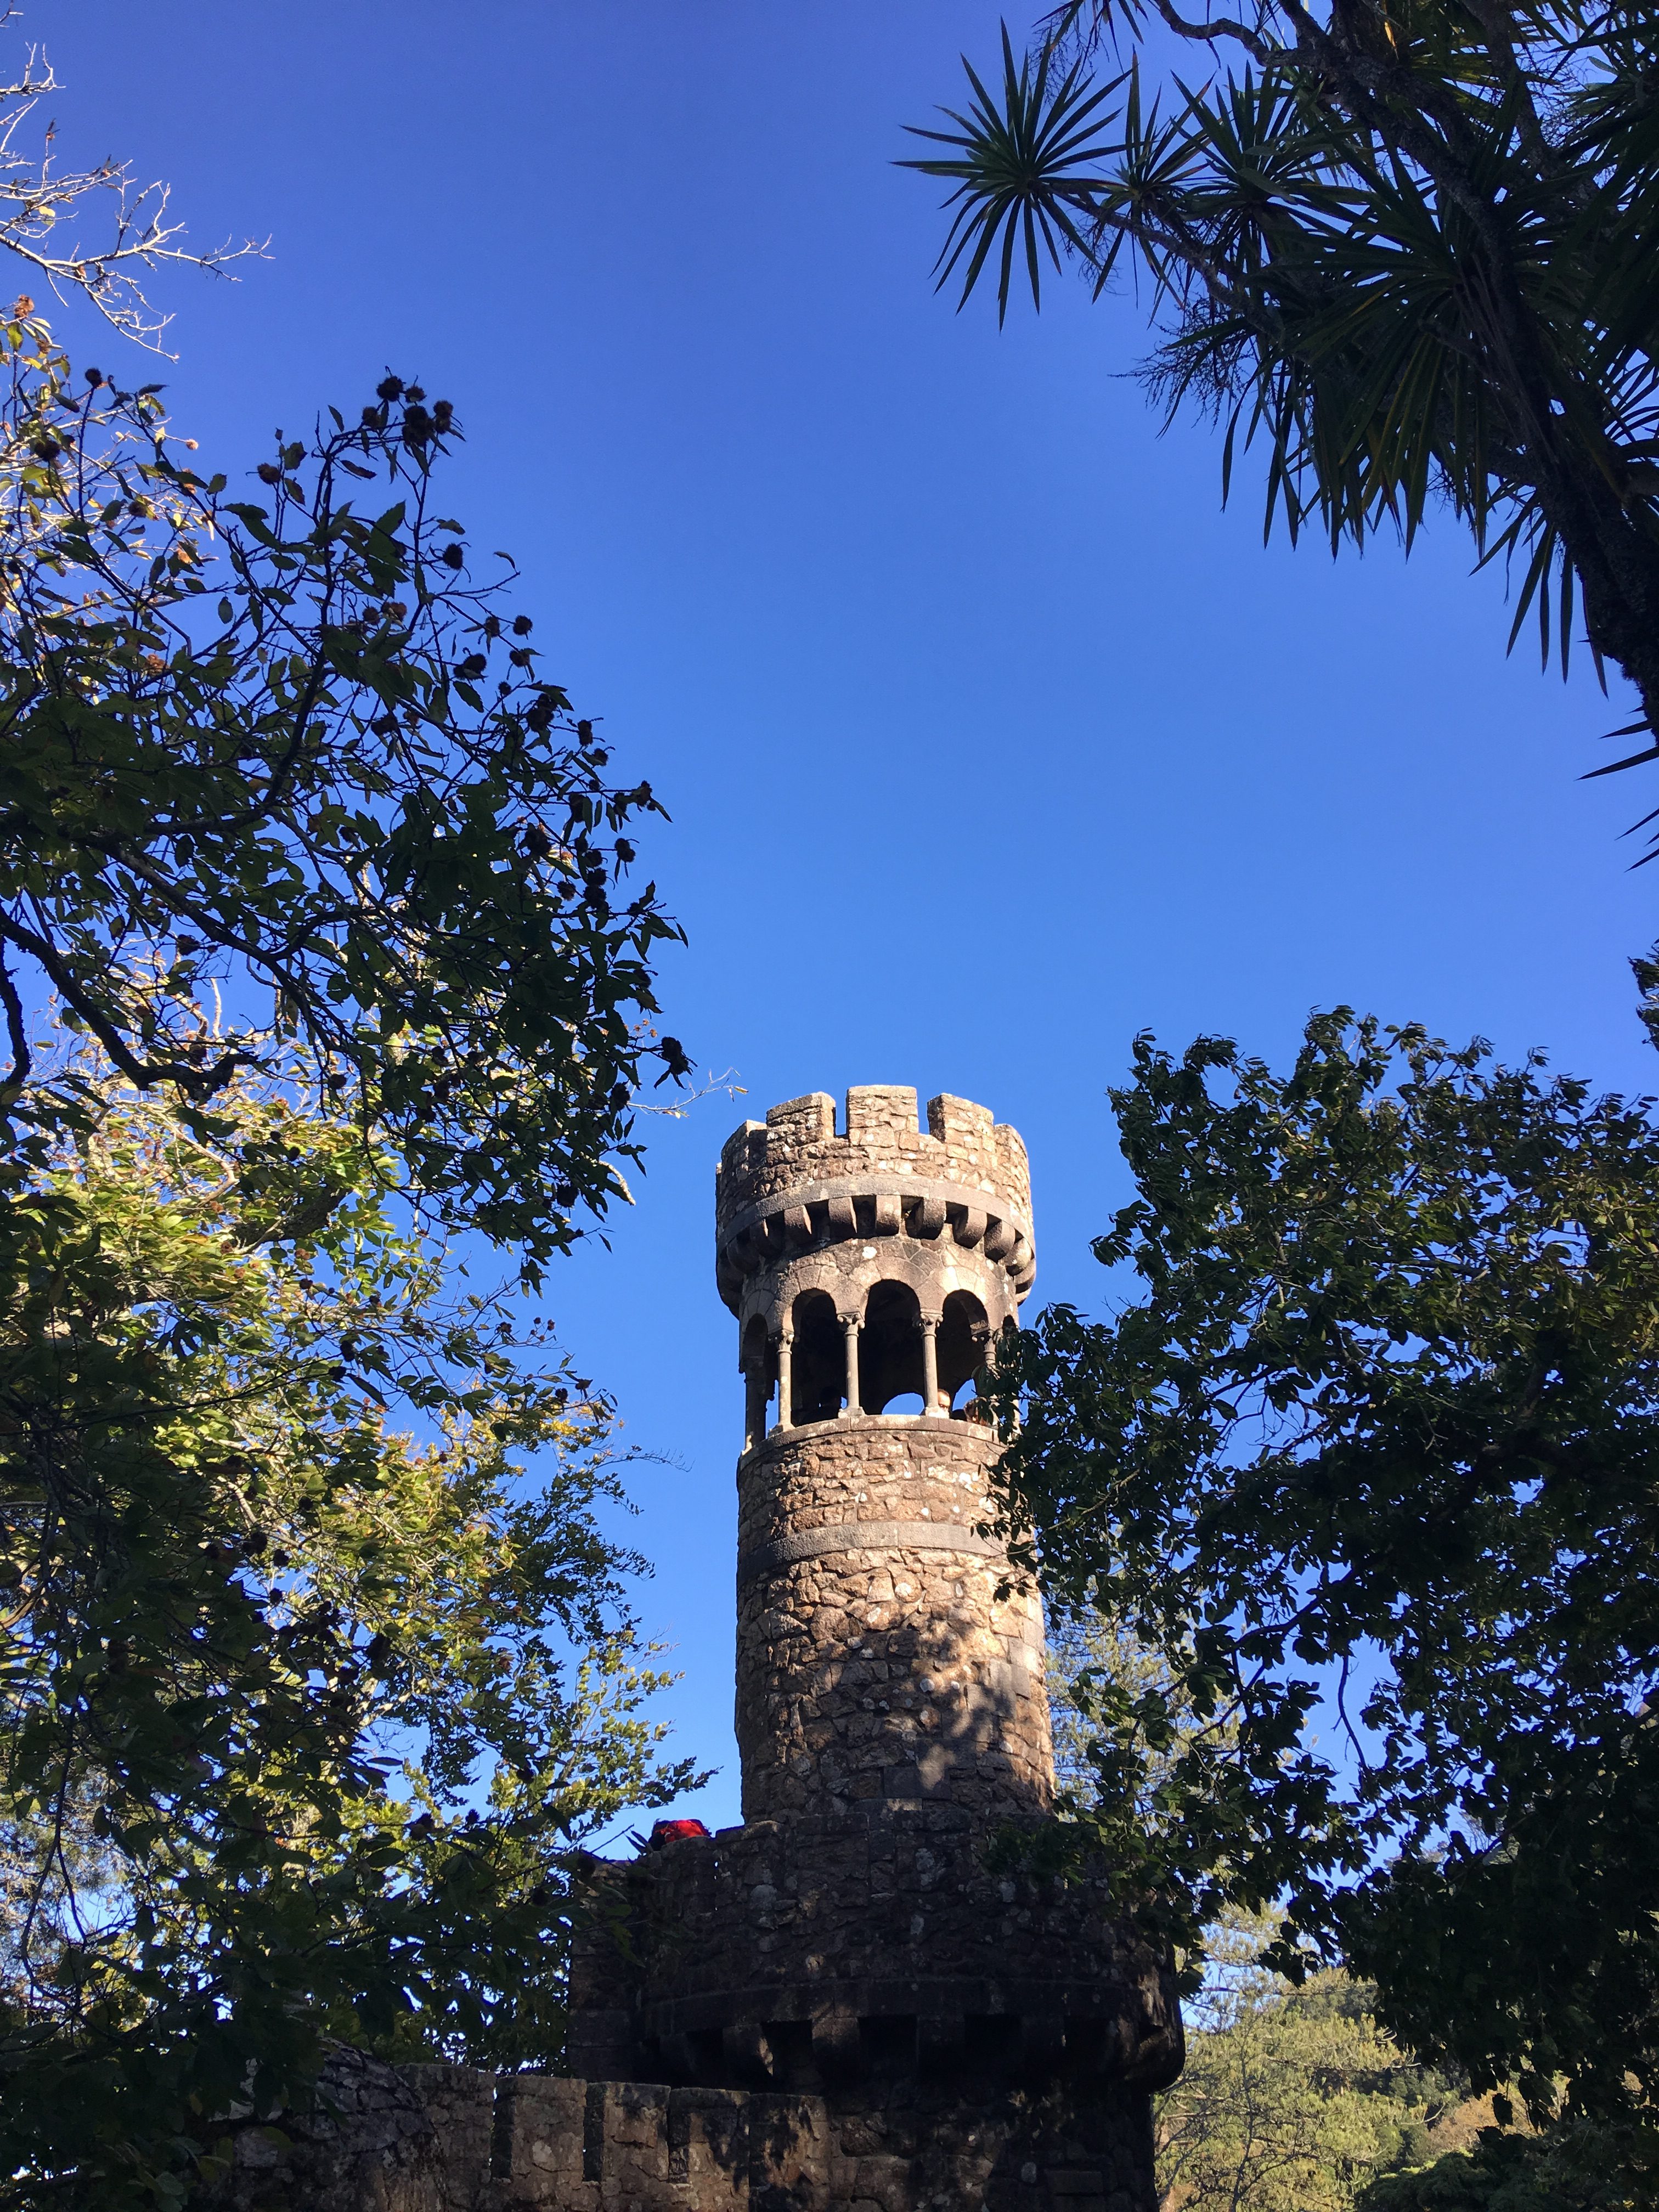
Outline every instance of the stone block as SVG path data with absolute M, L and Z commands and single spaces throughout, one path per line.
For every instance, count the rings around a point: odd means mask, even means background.
M 858 2159 L 853 2180 L 855 2197 L 875 2203 L 884 2212 L 912 2212 L 916 2201 L 912 2187 L 912 2162 L 908 2159 L 882 2155 L 870 2155 Z

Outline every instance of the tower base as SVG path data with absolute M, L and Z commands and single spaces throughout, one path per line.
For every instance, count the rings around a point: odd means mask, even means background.
M 893 2081 L 883 2089 L 802 2096 L 520 2075 L 494 2076 L 444 2066 L 392 2067 L 343 2051 L 324 2082 L 335 2117 L 285 2123 L 286 2144 L 252 2136 L 239 2143 L 230 2172 L 204 2200 L 218 2212 L 1151 2212 L 1155 2203 L 1150 2099 L 1144 2091 L 1101 2086 L 1084 2094 L 1060 2084 L 1041 2094 L 1006 2087 L 966 2100 L 951 2085 Z
M 569 2064 L 583 2076 L 823 2095 L 896 2078 L 1037 2093 L 1056 2082 L 1144 2089 L 1164 2087 L 1181 2069 L 1181 2017 L 1168 1960 L 1116 1912 L 1103 1870 L 1048 1879 L 994 1866 L 977 1821 L 961 1807 L 917 1802 L 880 1804 L 854 1814 L 768 1821 L 667 1842 L 629 1863 L 590 1860 L 570 1980 Z M 1050 1825 L 1036 1819 L 1002 1824 L 1007 1838 Z

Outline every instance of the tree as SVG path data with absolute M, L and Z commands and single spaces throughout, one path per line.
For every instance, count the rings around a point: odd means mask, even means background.
M 1296 1989 L 1260 1966 L 1252 1930 L 1239 1930 L 1196 2002 L 1189 2000 L 1187 2059 L 1182 2077 L 1158 2101 L 1156 2127 L 1160 2201 L 1171 2212 L 1346 2212 L 1369 2181 L 1425 2154 L 1430 2124 L 1459 2101 L 1455 2087 L 1413 2066 L 1370 2017 L 1368 1991 L 1339 1972 L 1315 1974 Z
M 492 1297 L 461 1292 L 439 1251 L 394 1223 L 385 1174 L 351 1119 L 304 1111 L 310 1072 L 291 1060 L 280 1081 L 238 1070 L 219 1092 L 211 1144 L 167 1097 L 138 1090 L 79 1049 L 57 1078 L 75 1077 L 83 1114 L 39 1169 L 13 1175 L 0 1215 L 0 1577 L 6 1607 L 0 1669 L 0 1869 L 10 1902 L 0 1984 L 0 2203 L 173 2202 L 240 2110 L 247 2125 L 306 2095 L 330 2038 L 492 2065 L 557 2062 L 572 1848 L 632 1805 L 660 1803 L 696 1781 L 685 1761 L 664 1765 L 639 1703 L 664 1678 L 641 1668 L 619 1579 L 641 1564 L 603 1534 L 594 1509 L 620 1496 L 600 1407 Z
M 1366 2187 L 1358 2200 L 1359 2212 L 1632 2212 L 1651 2199 L 1626 2169 L 1616 2136 L 1593 2123 L 1581 2121 L 1533 2133 L 1482 2129 L 1474 2147 L 1451 2151 L 1427 2164 L 1379 2176 Z
M 0 1942 L 0 2204 L 176 2203 L 233 2131 L 313 2094 L 329 2039 L 507 2066 L 558 2058 L 571 1847 L 597 1826 L 696 1783 L 685 1761 L 665 1765 L 621 1578 L 642 1564 L 603 1534 L 599 1509 L 622 1502 L 592 1389 L 516 1329 L 501 1296 L 457 1291 L 443 1238 L 468 1231 L 514 1249 L 523 1290 L 625 1190 L 641 1082 L 683 1079 L 686 1055 L 652 1027 L 654 951 L 678 934 L 650 885 L 629 896 L 635 819 L 662 811 L 647 784 L 617 787 L 593 726 L 540 672 L 528 617 L 503 605 L 512 565 L 479 580 L 460 524 L 437 512 L 435 476 L 460 433 L 451 404 L 390 373 L 351 422 L 331 409 L 308 440 L 279 437 L 248 498 L 196 471 L 158 397 L 70 364 L 21 295 L 0 341 L 0 996 L 10 1059 L 0 1091 L 0 1886 L 12 1910 Z M 33 71 L 0 101 L 0 240 L 143 343 L 160 338 L 140 275 L 181 254 L 161 194 L 129 198 L 115 167 L 63 180 L 13 150 Z M 121 193 L 114 235 L 97 256 L 50 251 L 50 230 L 100 185 Z M 35 1036 L 49 1000 L 70 1044 Z
M 1180 2079 L 1156 2101 L 1158 2186 L 1164 2212 L 1226 2207 L 1226 2212 L 1313 2212 L 1352 2205 L 1372 2177 L 1428 2157 L 1462 2095 L 1460 2083 L 1414 2065 L 1375 2024 L 1370 1990 L 1337 1970 L 1312 1973 L 1299 1988 L 1263 1965 L 1263 1954 L 1281 1934 L 1277 1917 L 1224 1908 L 1218 1922 L 1202 1930 L 1202 1960 L 1181 1960 L 1187 2059 Z M 1136 1816 L 1156 1819 L 1162 1791 L 1195 1733 L 1203 1728 L 1162 1650 L 1138 1641 L 1122 1623 L 1097 1610 L 1050 1619 L 1048 1675 L 1062 1823 L 1088 1822 L 1097 1806 L 1114 1813 L 1125 1773 L 1111 1753 L 1112 1720 L 1156 1695 L 1168 1720 L 1169 1741 L 1144 1754 L 1129 1780 Z
M 1044 17 L 1037 50 L 1018 64 L 1005 27 L 1000 83 L 993 90 L 968 66 L 971 106 L 924 137 L 951 150 L 908 165 L 953 184 L 939 283 L 963 272 L 964 300 L 994 264 L 1005 315 L 1018 253 L 1036 301 L 1042 258 L 1073 257 L 1100 293 L 1121 268 L 1146 279 L 1158 345 L 1144 375 L 1172 415 L 1188 402 L 1224 421 L 1224 494 L 1239 451 L 1261 438 L 1267 453 L 1267 528 L 1281 515 L 1293 539 L 1316 520 L 1334 549 L 1392 525 L 1410 544 L 1433 498 L 1470 526 L 1482 556 L 1521 563 L 1514 636 L 1534 606 L 1547 662 L 1553 620 L 1565 670 L 1577 610 L 1597 659 L 1617 663 L 1638 690 L 1646 746 L 1616 765 L 1659 760 L 1659 300 L 1651 246 L 1659 195 L 1659 127 L 1651 95 L 1659 23 L 1637 0 L 1257 0 L 1237 15 L 1170 0 L 1068 0 Z M 1091 70 L 1106 49 L 1114 74 L 1097 85 Z
M 1103 1323 L 1053 1307 L 999 1366 L 1000 1525 L 1061 1609 L 1095 1607 L 1162 1656 L 1184 1711 L 1160 1683 L 1101 1705 L 1100 1801 L 1078 1833 L 1115 1856 L 1142 1911 L 1188 1947 L 1227 1909 L 1285 1908 L 1285 1935 L 1268 1962 L 1294 1977 L 1311 1951 L 1376 1983 L 1379 2021 L 1423 2062 L 1465 2073 L 1478 2091 L 1516 2081 L 1529 2110 L 1650 2114 L 1659 2081 L 1658 1755 L 1647 1709 L 1659 1668 L 1653 1551 L 1659 1392 L 1659 1120 L 1650 1101 L 1600 1097 L 1533 1058 L 1518 1069 L 1340 1011 L 1313 1019 L 1292 1072 L 1281 1079 L 1223 1039 L 1201 1038 L 1178 1060 L 1141 1037 L 1131 1083 L 1112 1094 L 1139 1194 L 1094 1248 L 1104 1264 L 1132 1267 L 1143 1295 Z
M 145 295 L 144 283 L 160 270 L 189 266 L 214 276 L 227 276 L 232 264 L 264 250 L 252 240 L 198 254 L 183 244 L 183 225 L 168 220 L 170 191 L 163 182 L 136 185 L 130 165 L 106 159 L 88 169 L 58 171 L 52 166 L 56 121 L 49 121 L 35 150 L 27 135 L 42 99 L 63 89 L 40 48 L 30 47 L 14 81 L 0 85 L 0 247 L 27 266 L 31 282 L 44 282 L 60 301 L 84 301 L 118 335 L 156 352 L 171 316 L 160 312 Z M 99 241 L 88 247 L 72 228 L 100 198 L 110 212 Z
M 234 499 L 184 463 L 154 388 L 124 392 L 92 368 L 78 397 L 43 325 L 20 315 L 0 331 L 0 361 L 11 383 L 0 449 L 0 987 L 13 1057 L 0 1105 L 28 1120 L 27 995 L 49 989 L 131 1081 L 173 1090 L 202 1117 L 240 1070 L 278 1065 L 285 1036 L 302 1036 L 315 1105 L 349 1097 L 361 1125 L 394 1146 L 410 1193 L 436 1222 L 516 1243 L 528 1279 L 625 1188 L 616 1164 L 637 1158 L 633 1099 L 648 1054 L 678 1079 L 688 1065 L 676 1041 L 651 1032 L 653 949 L 678 934 L 649 885 L 624 904 L 616 885 L 635 856 L 624 827 L 659 808 L 648 785 L 608 786 L 606 750 L 559 687 L 538 675 L 530 617 L 501 611 L 501 581 L 475 582 L 460 526 L 434 511 L 433 473 L 459 432 L 450 404 L 392 375 L 350 426 L 332 410 L 313 441 L 286 441 L 259 470 L 267 502 Z M 198 1009 L 216 990 L 237 1018 L 210 1035 Z M 383 474 L 370 514 L 353 502 Z

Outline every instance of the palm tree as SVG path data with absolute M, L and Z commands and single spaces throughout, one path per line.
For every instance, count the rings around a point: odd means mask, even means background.
M 1520 578 L 1511 644 L 1534 609 L 1547 662 L 1553 637 L 1565 670 L 1577 609 L 1598 666 L 1614 662 L 1638 689 L 1644 747 L 1595 774 L 1659 760 L 1659 15 L 1646 0 L 1329 0 L 1321 19 L 1299 0 L 1248 0 L 1243 16 L 1182 15 L 1173 0 L 1066 0 L 1020 60 L 1004 27 L 1001 85 L 994 92 L 967 62 L 970 105 L 921 136 L 947 150 L 904 165 L 951 181 L 952 223 L 938 264 L 941 285 L 962 272 L 963 301 L 993 266 L 1003 317 L 1020 261 L 1036 302 L 1042 260 L 1080 262 L 1099 293 L 1121 263 L 1147 279 L 1158 346 L 1142 374 L 1171 414 L 1192 401 L 1224 422 L 1224 486 L 1239 451 L 1260 440 L 1267 455 L 1267 528 L 1281 517 L 1293 538 L 1316 517 L 1335 548 L 1389 523 L 1411 544 L 1432 495 L 1468 522 L 1483 560 L 1515 561 Z

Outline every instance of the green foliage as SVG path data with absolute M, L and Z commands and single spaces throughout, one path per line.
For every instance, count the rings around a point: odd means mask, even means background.
M 0 444 L 0 982 L 14 1060 L 0 1106 L 28 1115 L 27 996 L 47 990 L 133 1083 L 172 1089 L 210 1130 L 214 1103 L 240 1071 L 282 1066 L 284 1037 L 303 1040 L 313 1106 L 346 1106 L 398 1153 L 398 1171 L 433 1219 L 517 1243 L 527 1277 L 624 1188 L 616 1163 L 636 1158 L 632 1101 L 648 1052 L 678 1079 L 687 1063 L 673 1039 L 650 1044 L 653 949 L 678 933 L 660 914 L 653 884 L 622 903 L 632 817 L 660 811 L 648 786 L 610 787 L 605 747 L 538 668 L 528 617 L 504 612 L 500 556 L 481 582 L 460 528 L 435 508 L 435 474 L 459 433 L 451 405 L 392 375 L 349 425 L 332 410 L 311 441 L 281 439 L 252 499 L 195 473 L 152 388 L 125 392 L 90 369 L 78 393 L 42 325 L 18 318 L 0 329 L 0 365 L 9 384 Z M 216 991 L 230 1018 L 210 1035 L 198 1008 Z
M 1170 1758 L 1196 1723 L 1160 1650 L 1140 1643 L 1121 1624 L 1095 1613 L 1051 1615 L 1048 1624 L 1048 1677 L 1057 1787 L 1065 1805 L 1093 1804 L 1102 1793 L 1102 1778 L 1096 1771 L 1103 1749 L 1103 1717 L 1117 1711 L 1119 1700 L 1135 1707 L 1154 1694 L 1162 1698 L 1170 1716 L 1171 1741 L 1163 1753 L 1145 1762 L 1132 1778 L 1145 1811 L 1151 1814 Z M 1115 1771 L 1105 1778 L 1105 1795 L 1113 1796 Z
M 77 1109 L 0 1179 L 0 1873 L 10 1906 L 0 1972 L 0 2203 L 171 2203 L 238 2111 L 247 2125 L 307 2091 L 328 2037 L 494 2065 L 558 2059 L 571 1846 L 632 1806 L 660 1802 L 695 1781 L 683 1763 L 664 1767 L 639 1702 L 662 1678 L 638 1668 L 619 1580 L 640 1564 L 604 1535 L 595 1510 L 620 1496 L 600 1414 L 500 1298 L 460 1292 L 440 1250 L 398 1225 L 386 1196 L 395 1163 L 367 1146 L 356 1119 L 312 1111 L 317 1071 L 293 1054 L 269 1074 L 233 1069 L 216 1089 L 210 1130 L 165 1091 L 141 1091 L 80 1051 L 44 1071 L 45 1089 Z
M 1648 1102 L 1601 1098 L 1531 1060 L 1518 1070 L 1340 1012 L 1316 1018 L 1287 1078 L 1207 1037 L 1176 1060 L 1142 1037 L 1131 1085 L 1112 1094 L 1139 1195 L 1094 1249 L 1106 1265 L 1133 1267 L 1143 1295 L 1103 1324 L 1056 1306 L 1017 1342 L 996 1380 L 1006 1434 L 1024 1409 L 998 1479 L 1016 1556 L 1039 1570 L 1061 1610 L 1094 1607 L 1163 1659 L 1169 1677 L 1097 1698 L 1098 1800 L 1080 1825 L 1172 1940 L 1194 1948 L 1224 1909 L 1286 1905 L 1286 1934 L 1270 1962 L 1294 1976 L 1312 1948 L 1376 1983 L 1379 2019 L 1408 2049 L 1488 2088 L 1515 2079 L 1540 2116 L 1563 2082 L 1574 2105 L 1606 2111 L 1650 2104 L 1659 2084 L 1659 1757 L 1646 1710 L 1659 1666 L 1653 1559 L 1659 1287 L 1659 1125 Z
M 1458 2104 L 1460 2084 L 1413 2064 L 1375 2024 L 1370 1990 L 1340 1972 L 1314 1972 L 1297 1987 L 1262 1965 L 1262 1954 L 1280 1933 L 1276 1917 L 1229 1910 L 1203 1933 L 1203 1955 L 1183 1975 L 1187 2056 L 1182 2075 L 1156 2106 L 1159 2201 L 1167 2208 L 1227 2208 L 1227 2212 L 1317 2212 L 1350 2206 L 1371 2176 L 1429 2155 L 1432 2129 Z M 1049 1681 L 1062 1819 L 1088 1820 L 1091 1808 L 1112 1805 L 1120 1771 L 1106 1748 L 1120 1706 L 1161 1698 L 1170 1733 L 1160 1749 L 1146 1748 L 1133 1781 L 1139 1816 L 1155 1817 L 1160 1793 L 1201 1724 L 1163 1652 L 1136 1639 L 1122 1624 L 1097 1612 L 1051 1621 Z
M 330 2039 L 495 2067 L 558 2062 L 574 1847 L 598 1829 L 696 1784 L 641 1708 L 662 1680 L 637 1647 L 622 1586 L 641 1565 L 601 1525 L 623 1502 L 599 1403 L 501 1295 L 463 1291 L 441 1236 L 467 1230 L 515 1249 L 521 1290 L 625 1192 L 641 1081 L 684 1079 L 684 1053 L 651 1026 L 656 949 L 678 935 L 649 884 L 629 895 L 637 818 L 662 812 L 647 784 L 613 785 L 605 747 L 542 669 L 503 555 L 481 563 L 435 493 L 459 430 L 452 404 L 391 374 L 350 422 L 331 409 L 307 440 L 283 436 L 240 498 L 196 470 L 158 395 L 71 368 L 23 296 L 0 322 L 0 1000 L 11 1057 L 0 1094 L 0 2204 L 174 2204 L 222 2159 L 227 2134 L 309 2096 Z M 160 332 L 139 278 L 185 254 L 160 188 L 129 198 L 123 168 L 59 176 L 9 134 L 0 154 L 0 242 L 143 343 Z M 64 261 L 49 246 L 58 217 L 99 188 L 118 195 L 115 236 L 95 258 Z M 33 62 L 0 97 L 14 126 L 51 80 Z M 48 999 L 63 1024 L 49 1046 L 32 1035 Z
M 1224 1959 L 1195 2004 L 1189 2002 L 1188 2057 L 1182 2076 L 1158 2103 L 1158 2182 L 1163 2203 L 1208 2212 L 1345 2212 L 1372 2178 L 1425 2154 L 1430 2124 L 1457 2101 L 1451 2085 L 1412 2065 L 1370 2016 L 1367 1991 L 1338 1972 L 1314 1975 L 1295 1990 L 1256 1964 L 1255 1931 L 1240 1929 L 1218 1944 Z
M 1048 1630 L 1048 1674 L 1060 1809 L 1064 1818 L 1082 1812 L 1097 1816 L 1109 1808 L 1113 1818 L 1130 1817 L 1145 1825 L 1160 1821 L 1165 1812 L 1164 1789 L 1173 1782 L 1187 1754 L 1201 1746 L 1206 1756 L 1234 1745 L 1235 1732 L 1230 1718 L 1197 1711 L 1182 1670 L 1171 1664 L 1167 1654 L 1101 1607 L 1100 1593 L 1093 1592 L 1089 1612 L 1069 1611 L 1051 1615 Z M 1126 1730 L 1132 1731 L 1136 1755 L 1127 1763 L 1121 1753 Z M 1188 1978 L 1191 1991 L 1200 1986 L 1197 1960 Z
M 1454 2151 L 1427 2165 L 1377 2178 L 1358 2198 L 1359 2212 L 1632 2212 L 1652 2198 L 1629 2171 L 1624 2144 L 1603 2128 L 1581 2122 L 1530 2135 L 1486 2130 L 1472 2149 Z
M 1225 422 L 1224 485 L 1241 445 L 1265 444 L 1267 528 L 1282 514 L 1293 538 L 1314 520 L 1335 547 L 1391 525 L 1410 543 L 1434 498 L 1448 501 L 1483 551 L 1521 564 L 1516 632 L 1534 607 L 1547 661 L 1554 632 L 1564 665 L 1580 610 L 1595 653 L 1619 663 L 1640 690 L 1644 715 L 1624 734 L 1659 730 L 1659 297 L 1651 246 L 1659 197 L 1659 132 L 1650 87 L 1659 60 L 1659 21 L 1639 0 L 1335 0 L 1320 15 L 1291 0 L 1263 0 L 1238 17 L 1143 0 L 1068 0 L 1045 17 L 1036 52 L 1018 63 L 1005 27 L 1000 82 L 989 88 L 969 66 L 970 106 L 921 136 L 947 150 L 906 164 L 953 185 L 939 283 L 963 270 L 963 299 L 994 262 L 1005 314 L 1019 245 L 1035 301 L 1042 256 L 1075 258 L 1100 293 L 1120 268 L 1143 280 L 1160 343 L 1146 375 L 1172 414 L 1189 401 Z M 1090 72 L 1104 48 L 1115 73 L 1099 87 Z

